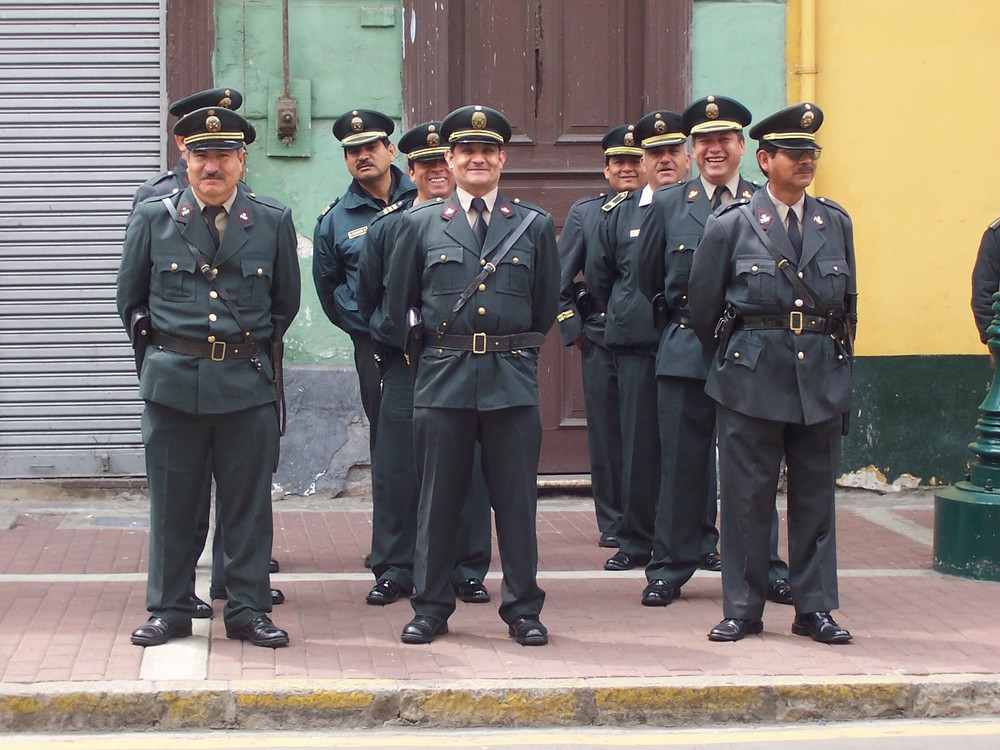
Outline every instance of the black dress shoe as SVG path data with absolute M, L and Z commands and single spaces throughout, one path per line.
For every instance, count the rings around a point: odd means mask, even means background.
M 269 573 L 272 574 L 278 573 L 280 569 L 279 563 L 277 559 L 272 556 L 269 561 Z
M 532 615 L 520 615 L 509 626 L 509 635 L 523 646 L 542 646 L 548 643 L 547 630 L 537 617 Z
M 606 548 L 619 548 L 619 541 L 615 533 L 609 532 L 603 532 L 600 537 L 599 542 L 599 547 Z
M 401 642 L 409 644 L 430 644 L 436 636 L 448 633 L 447 622 L 440 621 L 433 617 L 425 615 L 417 615 L 408 623 L 404 627 L 401 634 Z
M 721 555 L 717 552 L 710 552 L 703 555 L 699 560 L 699 568 L 703 570 L 714 572 L 721 572 L 722 566 Z
M 805 614 L 797 614 L 792 626 L 792 633 L 796 635 L 809 636 L 818 642 L 830 644 L 844 644 L 852 641 L 852 636 L 849 631 L 839 626 L 828 611 L 821 611 Z
M 371 569 L 372 565 L 372 557 L 371 553 L 365 555 L 363 563 L 366 569 Z
M 211 600 L 224 600 L 228 599 L 228 595 L 227 591 L 223 585 L 223 587 L 215 586 L 211 586 L 209 590 Z
M 792 587 L 787 579 L 781 578 L 769 583 L 767 591 L 766 598 L 771 601 L 779 604 L 792 605 L 793 603 Z
M 458 598 L 467 603 L 489 603 L 491 598 L 489 593 L 482 581 L 476 578 L 470 578 L 461 583 L 456 590 Z
M 214 612 L 213 607 L 192 593 L 191 598 L 191 604 L 195 607 L 195 612 L 191 616 L 196 619 L 205 619 L 213 617 Z
M 279 605 L 285 603 L 285 596 L 281 590 L 274 588 L 270 588 L 270 596 L 272 605 Z
M 643 591 L 641 601 L 642 606 L 667 606 L 680 595 L 680 588 L 675 587 L 665 580 L 657 579 L 649 583 Z
M 393 603 L 399 600 L 405 594 L 401 586 L 391 579 L 380 579 L 369 592 L 366 597 L 366 603 L 370 605 L 385 605 Z
M 763 621 L 758 619 L 748 619 L 728 618 L 723 620 L 710 631 L 708 635 L 709 641 L 732 642 L 740 640 L 749 634 L 757 634 L 763 632 Z
M 156 616 L 151 616 L 145 624 L 131 633 L 131 643 L 145 647 L 166 644 L 170 639 L 188 637 L 192 635 L 192 629 L 190 621 L 183 625 L 174 625 Z
M 242 626 L 234 629 L 227 628 L 227 635 L 229 639 L 249 641 L 254 646 L 275 648 L 288 645 L 289 641 L 288 633 L 274 625 L 267 615 L 260 615 Z
M 605 562 L 604 569 L 610 571 L 626 571 L 641 566 L 645 566 L 651 559 L 650 555 L 631 554 L 619 551 Z

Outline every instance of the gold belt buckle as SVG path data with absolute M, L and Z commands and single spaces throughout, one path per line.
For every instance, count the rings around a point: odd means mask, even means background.
M 210 359 L 213 361 L 218 362 L 224 361 L 226 353 L 226 342 L 222 341 L 216 341 L 212 343 Z
M 473 345 L 472 352 L 475 354 L 483 354 L 487 353 L 487 336 L 485 332 L 473 333 Z
M 796 334 L 800 334 L 804 328 L 804 322 L 803 313 L 800 311 L 791 311 L 789 314 L 789 330 Z

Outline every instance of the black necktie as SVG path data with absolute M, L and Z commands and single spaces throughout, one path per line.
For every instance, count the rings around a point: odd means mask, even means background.
M 728 189 L 724 186 L 717 186 L 714 193 L 711 205 L 713 211 L 719 208 L 723 203 L 723 197 Z
M 477 218 L 472 228 L 479 246 L 480 250 L 483 248 L 487 232 L 487 224 L 484 217 L 486 209 L 485 201 L 481 198 L 472 198 L 471 209 L 477 212 Z
M 797 255 L 801 255 L 802 249 L 802 238 L 798 224 L 798 218 L 794 209 L 789 209 L 788 218 L 788 234 L 791 244 Z
M 209 233 L 214 243 L 216 249 L 218 249 L 221 241 L 220 233 L 216 223 L 216 219 L 220 213 L 224 210 L 223 206 L 206 206 L 203 210 Z

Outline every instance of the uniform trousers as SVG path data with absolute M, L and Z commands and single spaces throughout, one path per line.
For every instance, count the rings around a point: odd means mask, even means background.
M 370 454 L 374 460 L 381 398 L 381 377 L 375 357 L 376 351 L 376 344 L 370 336 L 362 333 L 352 332 L 351 337 L 354 348 L 354 360 L 359 382 L 359 386 L 363 409 L 369 421 L 369 440 Z
M 541 438 L 541 422 L 537 405 L 487 410 L 414 407 L 413 421 L 418 470 L 421 486 L 414 571 L 416 593 L 410 601 L 415 613 L 446 621 L 455 609 L 455 592 L 451 584 L 457 533 L 473 468 L 475 442 L 481 445 L 483 471 L 494 516 L 503 575 L 499 616 L 509 624 L 522 615 L 539 615 L 546 595 L 537 585 L 537 543 L 536 532 L 537 472 Z
M 401 352 L 393 351 L 390 366 L 383 377 L 376 458 L 373 462 L 372 571 L 377 580 L 390 579 L 409 593 L 414 588 L 413 572 L 420 490 L 417 474 L 413 427 L 413 378 Z M 470 578 L 485 579 L 490 564 L 492 524 L 488 494 L 481 466 L 480 448 L 475 446 L 474 465 L 470 482 L 463 495 L 466 499 L 462 509 L 451 578 L 452 585 L 456 586 Z
M 834 610 L 839 606 L 835 530 L 835 486 L 841 447 L 840 416 L 811 425 L 773 421 L 747 416 L 718 404 L 717 410 L 722 508 L 722 575 L 725 618 L 761 619 L 768 580 L 768 542 L 782 455 L 787 464 L 787 528 L 789 552 L 789 574 L 797 613 Z
M 211 450 L 220 522 L 224 529 L 224 569 L 229 596 L 224 609 L 225 622 L 230 629 L 239 627 L 271 609 L 268 568 L 273 534 L 270 493 L 272 468 L 279 434 L 272 403 L 224 414 L 191 414 L 147 401 L 141 420 L 150 500 L 150 535 L 146 610 L 177 626 L 189 621 L 194 611 L 190 596 L 190 574 L 201 551 L 196 538 L 199 493 L 204 479 L 206 453 Z
M 622 435 L 621 437 L 618 375 L 613 354 L 605 347 L 585 338 L 582 347 L 582 374 L 587 422 L 592 491 L 598 528 L 601 534 L 617 535 L 622 515 Z
M 660 448 L 657 409 L 657 387 L 655 371 L 655 357 L 650 354 L 615 351 L 619 385 L 623 466 L 622 497 L 622 520 L 618 534 L 620 551 L 631 555 L 649 555 L 653 545 L 652 540 L 660 476 Z

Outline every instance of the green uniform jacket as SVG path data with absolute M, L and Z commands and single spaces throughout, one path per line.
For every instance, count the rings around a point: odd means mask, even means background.
M 300 283 L 296 236 L 290 210 L 272 199 L 254 196 L 240 183 L 220 248 L 216 251 L 191 188 L 170 198 L 177 207 L 178 222 L 173 221 L 159 198 L 139 203 L 129 222 L 117 280 L 117 309 L 126 327 L 135 306 L 149 305 L 153 330 L 203 343 L 212 335 L 216 340 L 234 344 L 242 339 L 239 326 L 221 299 L 209 297 L 209 286 L 184 241 L 189 240 L 218 271 L 217 280 L 228 293 L 252 333 L 252 340 L 266 343 L 273 335 L 281 337 L 299 309 Z M 275 400 L 269 349 L 259 357 L 262 373 L 247 359 L 228 359 L 218 362 L 148 347 L 140 378 L 140 397 L 188 413 L 214 414 L 238 411 Z
M 188 187 L 187 168 L 186 161 L 181 157 L 173 170 L 156 175 L 145 182 L 136 189 L 133 198 L 132 211 L 140 203 L 149 198 L 177 194 Z
M 373 219 L 366 234 L 359 264 L 356 296 L 360 314 L 364 320 L 369 321 L 369 330 L 372 340 L 399 350 L 402 346 L 402 336 L 398 333 L 389 313 L 385 291 L 393 246 L 403 214 L 413 203 L 413 199 L 409 198 L 390 205 Z
M 332 323 L 347 332 L 369 334 L 368 322 L 358 311 L 357 297 L 358 269 L 365 237 L 371 220 L 386 207 L 352 181 L 345 194 L 333 202 L 318 218 L 313 237 L 313 278 L 322 308 Z M 389 204 L 416 197 L 416 190 L 411 180 L 396 165 L 391 165 L 392 181 L 389 198 Z
M 432 201 L 410 209 L 402 219 L 392 255 L 387 291 L 390 314 L 399 332 L 405 330 L 406 310 L 419 306 L 427 333 L 433 332 L 444 319 L 465 288 L 470 285 L 494 251 L 531 210 L 540 214 L 517 240 L 480 291 L 475 292 L 448 328 L 449 334 L 471 335 L 480 332 L 501 335 L 529 332 L 547 333 L 554 321 L 558 305 L 560 269 L 552 216 L 532 205 L 510 202 L 499 193 L 494 205 L 483 250 L 479 250 L 475 237 L 456 195 L 444 201 Z M 415 381 L 414 406 L 483 410 L 538 405 L 537 349 L 481 354 L 426 346 L 423 352 Z

